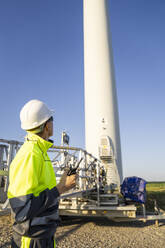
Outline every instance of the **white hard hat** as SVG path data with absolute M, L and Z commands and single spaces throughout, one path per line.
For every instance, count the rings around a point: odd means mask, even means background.
M 50 110 L 42 101 L 36 100 L 31 100 L 24 105 L 20 112 L 21 128 L 25 130 L 30 130 L 38 127 L 44 123 L 53 115 L 54 111 Z

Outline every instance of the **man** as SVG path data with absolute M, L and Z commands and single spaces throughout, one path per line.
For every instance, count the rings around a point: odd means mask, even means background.
M 49 139 L 53 134 L 53 112 L 42 102 L 38 100 L 32 100 L 25 104 L 20 113 L 21 125 L 22 129 L 27 131 L 26 141 L 19 150 L 16 155 L 10 166 L 8 196 L 10 202 L 13 218 L 14 218 L 12 248 L 51 248 L 55 247 L 54 234 L 59 223 L 58 204 L 58 199 L 59 195 L 74 187 L 75 185 L 76 175 L 67 176 L 67 172 L 64 172 L 58 185 L 56 185 L 56 177 L 50 160 L 46 151 L 53 145 Z

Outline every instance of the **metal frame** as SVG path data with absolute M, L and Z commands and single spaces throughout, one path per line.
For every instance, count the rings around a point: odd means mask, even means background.
M 59 199 L 60 201 L 59 209 L 61 215 L 75 215 L 84 216 L 84 214 L 89 216 L 93 215 L 98 216 L 110 216 L 114 218 L 114 216 L 130 216 L 135 217 L 136 213 L 136 209 L 135 206 L 129 206 L 123 207 L 119 206 L 118 201 L 118 194 L 111 194 L 107 195 L 103 190 L 104 185 L 103 178 L 100 174 L 100 170 L 103 169 L 103 165 L 100 160 L 97 159 L 89 153 L 83 149 L 75 147 L 63 146 L 53 146 L 49 151 L 49 156 L 52 162 L 56 174 L 57 184 L 65 168 L 70 166 L 74 167 L 79 160 L 83 158 L 80 164 L 78 171 L 78 176 L 76 188 L 72 190 L 66 194 L 61 195 Z M 10 164 L 16 153 L 20 147 L 24 143 L 16 141 L 0 139 L 0 147 L 6 147 L 6 161 L 4 158 L 4 149 L 3 152 L 3 156 L 1 153 L 0 175 L 6 178 L 5 182 L 4 193 L 7 194 L 7 190 L 9 182 L 8 172 L 10 167 Z M 9 203 L 6 199 L 5 203 L 1 204 L 1 208 L 4 212 L 9 207 Z
M 78 176 L 76 188 L 67 193 L 60 196 L 59 201 L 60 199 L 59 210 L 61 215 L 84 216 L 104 216 L 116 220 L 138 220 L 143 221 L 152 220 L 156 220 L 156 224 L 161 219 L 165 219 L 165 215 L 153 215 L 147 216 L 145 210 L 145 205 L 143 205 L 143 215 L 136 217 L 136 207 L 133 205 L 124 205 L 124 202 L 119 203 L 119 194 L 108 194 L 103 191 L 104 187 L 104 181 L 100 173 L 103 166 L 102 162 L 83 149 L 75 147 L 61 146 L 53 146 L 49 151 L 49 156 L 52 162 L 56 174 L 57 184 L 65 168 L 70 166 L 74 167 L 79 160 L 83 158 L 80 164 L 78 172 Z M 0 139 L 0 178 L 5 177 L 5 187 L 3 188 L 4 194 L 7 194 L 7 190 L 9 181 L 8 173 L 10 166 L 10 164 L 16 153 L 20 147 L 24 143 L 16 141 Z M 9 203 L 7 199 L 4 203 L 0 205 L 1 209 L 0 213 L 5 213 L 9 208 Z M 2 188 L 1 193 L 2 195 Z
M 100 204 L 100 199 L 99 194 L 101 181 L 100 183 L 100 168 L 101 164 L 100 161 L 90 154 L 83 149 L 75 147 L 61 146 L 54 146 L 48 151 L 55 153 L 55 157 L 52 161 L 52 163 L 55 169 L 57 181 L 57 183 L 60 179 L 60 177 L 66 167 L 72 166 L 73 167 L 81 158 L 83 159 L 81 163 L 80 164 L 78 172 L 78 177 L 76 189 L 72 190 L 68 193 L 61 196 L 61 200 L 69 197 L 82 197 L 89 196 L 89 192 L 93 192 L 93 191 L 97 192 L 97 196 L 95 200 L 96 205 L 99 206 Z
M 6 181 L 5 182 L 4 188 L 0 188 L 0 192 L 1 196 L 0 201 L 1 199 L 1 204 L 6 199 L 5 203 L 2 205 L 2 209 L 8 207 L 7 192 L 9 182 L 9 178 L 8 173 L 10 166 L 11 162 L 16 154 L 19 148 L 22 144 L 23 143 L 14 140 L 10 140 L 0 139 L 0 184 L 1 186 L 2 178 Z

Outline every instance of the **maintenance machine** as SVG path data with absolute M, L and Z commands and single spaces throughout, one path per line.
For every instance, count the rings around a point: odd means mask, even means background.
M 125 205 L 124 201 L 119 192 L 116 181 L 111 182 L 111 177 L 107 176 L 107 172 L 102 161 L 96 158 L 85 150 L 80 148 L 72 147 L 68 145 L 62 146 L 54 146 L 48 151 L 53 165 L 56 176 L 58 182 L 66 167 L 70 169 L 70 171 L 74 173 L 77 168 L 78 179 L 75 188 L 69 192 L 60 196 L 60 207 L 59 205 L 60 215 L 77 216 L 106 216 L 113 219 L 119 217 L 136 217 L 136 207 L 132 205 Z M 7 199 L 7 190 L 9 181 L 8 178 L 8 173 L 11 162 L 22 144 L 22 142 L 0 139 L 0 179 L 1 211 L 4 212 L 10 209 L 9 203 Z M 101 159 L 105 160 L 106 164 L 114 161 L 114 159 L 111 152 L 107 154 L 100 146 L 101 154 L 102 154 Z M 110 147 L 106 147 L 110 152 Z M 109 158 L 108 154 L 111 155 Z

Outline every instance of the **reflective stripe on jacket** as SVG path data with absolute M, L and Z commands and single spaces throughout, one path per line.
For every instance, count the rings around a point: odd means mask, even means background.
M 22 146 L 16 155 L 10 166 L 9 179 L 8 197 L 10 202 L 11 207 L 13 216 L 15 221 L 13 227 L 14 231 L 20 235 L 29 237 L 34 238 L 43 238 L 52 236 L 55 232 L 59 222 L 58 205 L 58 199 L 59 193 L 56 187 L 56 179 L 54 171 L 49 157 L 47 151 L 52 145 L 52 143 L 44 140 L 37 135 L 33 134 L 29 132 L 26 138 L 26 142 Z

